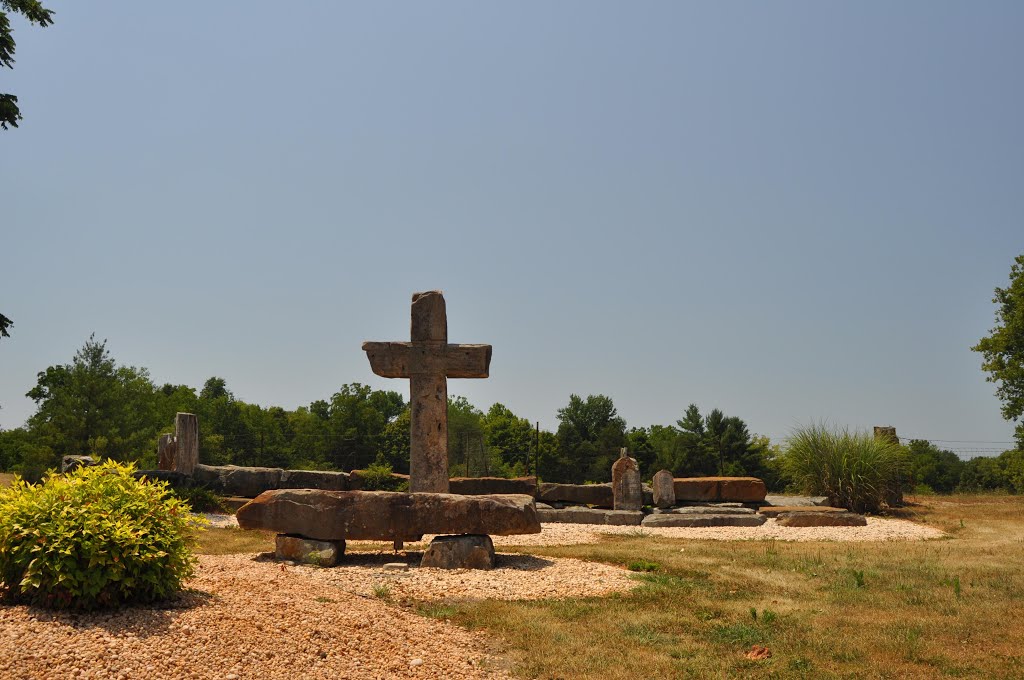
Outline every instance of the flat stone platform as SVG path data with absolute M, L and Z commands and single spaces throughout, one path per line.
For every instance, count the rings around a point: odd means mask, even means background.
M 452 494 L 387 492 L 381 491 L 330 491 L 311 489 L 281 489 L 264 492 L 236 512 L 239 526 L 244 529 L 260 529 L 321 540 L 386 540 L 417 541 L 425 534 L 461 534 L 512 535 L 541 533 L 541 526 L 532 496 L 514 494 L 465 496 Z

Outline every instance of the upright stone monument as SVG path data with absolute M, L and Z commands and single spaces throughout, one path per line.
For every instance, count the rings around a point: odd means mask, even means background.
M 627 455 L 627 449 L 623 447 L 620 451 L 620 458 L 612 465 L 612 476 L 613 506 L 615 510 L 631 510 L 636 511 L 642 509 L 643 497 L 643 491 L 637 461 Z
M 447 425 L 447 378 L 488 378 L 492 348 L 488 344 L 448 344 L 447 339 L 447 322 L 445 301 L 441 290 L 414 293 L 412 300 L 411 323 L 411 342 L 364 342 L 362 346 L 367 355 L 373 372 L 381 377 L 410 379 L 411 428 L 410 475 L 410 492 L 449 493 L 449 484 Z
M 675 505 L 676 499 L 674 489 L 674 480 L 671 472 L 663 469 L 654 474 L 652 482 L 654 505 L 659 508 L 666 509 Z

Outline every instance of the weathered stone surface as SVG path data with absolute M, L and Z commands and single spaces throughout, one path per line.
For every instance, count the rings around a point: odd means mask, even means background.
M 864 516 L 850 512 L 791 512 L 780 514 L 776 519 L 778 525 L 789 527 L 828 527 L 851 526 L 866 526 L 867 522 Z
M 71 472 L 80 467 L 94 466 L 98 463 L 90 456 L 80 455 L 65 455 L 62 459 L 62 473 L 66 473 Z
M 744 502 L 744 503 L 764 501 L 767 491 L 766 485 L 762 480 L 752 477 L 721 477 L 719 491 L 719 501 L 725 501 Z
M 382 567 L 382 571 L 401 572 L 405 572 L 409 571 L 409 564 L 402 562 L 392 562 L 390 563 L 385 563 Z
M 703 478 L 677 478 L 673 480 L 674 492 L 677 501 L 717 501 L 719 498 L 719 487 L 717 478 L 705 477 Z
M 298 489 L 302 488 L 343 491 L 349 489 L 349 474 L 344 472 L 328 471 L 286 470 L 282 472 L 279 488 Z
M 440 290 L 413 293 L 411 312 L 411 342 L 368 342 L 362 343 L 373 372 L 384 377 L 410 379 L 411 432 L 410 447 L 410 490 L 414 492 L 445 493 L 449 492 L 447 412 L 447 377 L 484 378 L 488 377 L 491 352 L 490 345 L 455 345 L 447 343 L 446 303 Z
M 170 487 L 177 489 L 182 489 L 190 487 L 194 485 L 194 481 L 192 477 L 176 471 L 170 470 L 138 470 L 132 474 L 137 479 L 145 478 L 149 480 L 167 482 Z
M 226 466 L 209 466 L 200 464 L 195 466 L 193 477 L 198 483 L 224 495 L 248 497 L 253 498 L 268 490 L 279 489 L 284 470 L 277 468 Z
M 686 506 L 684 507 L 663 509 L 657 508 L 653 509 L 653 514 L 703 515 L 754 515 L 756 510 L 740 507 L 693 506 Z
M 533 499 L 523 495 L 462 496 L 449 494 L 349 491 L 326 491 L 302 489 L 283 489 L 263 493 L 235 513 L 242 529 L 263 529 L 323 540 L 389 540 L 418 541 L 423 534 L 476 534 L 509 535 L 539 533 L 541 529 Z
M 762 480 L 751 477 L 702 477 L 698 478 L 675 478 L 674 483 L 674 488 L 677 501 L 726 501 L 747 503 L 764 501 L 767 491 L 765 484 Z
M 199 459 L 199 429 L 198 418 L 195 414 L 178 412 L 175 419 L 174 448 L 169 452 L 174 464 L 172 469 L 187 475 L 192 475 Z
M 773 494 L 767 494 L 765 500 L 765 502 L 772 506 L 792 506 L 796 507 L 813 506 L 828 506 L 828 498 L 824 496 L 804 496 Z
M 275 557 L 280 560 L 287 560 L 327 567 L 332 567 L 337 565 L 345 550 L 345 540 L 331 541 L 315 540 L 300 536 L 280 534 L 276 537 L 275 546 Z
M 538 500 L 549 503 L 576 503 L 611 508 L 615 505 L 611 484 L 600 484 L 586 485 L 542 483 L 538 491 Z
M 681 515 L 672 513 L 662 513 L 646 516 L 642 522 L 642 526 L 647 527 L 718 527 L 733 526 L 750 527 L 759 526 L 768 521 L 766 517 L 755 514 L 720 514 L 716 515 L 700 514 Z
M 464 478 L 452 478 L 449 483 L 450 493 L 466 495 L 515 494 L 535 495 L 537 490 L 537 477 L 501 478 L 495 477 Z
M 453 536 L 438 536 L 433 539 L 423 555 L 420 566 L 447 569 L 494 569 L 496 560 L 492 539 L 486 535 L 455 535 Z
M 838 508 L 827 506 L 764 506 L 757 511 L 767 517 L 776 517 L 783 513 L 798 512 L 844 513 L 849 511 L 844 508 Z
M 628 471 L 637 472 L 636 484 L 639 485 L 639 469 L 637 461 L 628 455 L 626 448 L 621 448 L 619 458 L 614 461 L 611 470 L 611 484 L 613 492 L 613 508 L 618 509 L 638 510 L 642 500 L 642 489 L 637 492 L 636 504 L 632 498 L 627 499 L 625 495 L 624 478 Z
M 641 510 L 643 503 L 643 491 L 639 471 L 635 468 L 627 468 L 622 471 L 618 484 L 618 493 L 614 498 L 614 510 L 636 511 Z M 616 486 L 613 482 L 613 492 Z
M 158 470 L 174 470 L 175 461 L 174 461 L 176 446 L 173 435 L 169 433 L 160 434 L 158 441 L 157 453 L 158 465 Z
M 659 508 L 669 508 L 675 505 L 676 500 L 673 477 L 671 472 L 667 470 L 660 470 L 653 476 L 653 504 Z
M 538 514 L 541 522 L 552 523 L 597 524 L 627 526 L 638 526 L 643 518 L 643 513 L 639 511 L 613 510 L 579 507 L 574 507 L 558 510 L 539 510 Z

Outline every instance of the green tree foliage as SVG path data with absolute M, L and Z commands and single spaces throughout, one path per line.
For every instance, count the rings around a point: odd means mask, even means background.
M 493 459 L 498 460 L 510 476 L 523 476 L 530 470 L 536 437 L 534 429 L 526 418 L 519 417 L 501 403 L 494 403 L 482 419 L 485 443 Z
M 12 320 L 0 313 L 0 337 L 10 337 L 9 332 L 9 328 L 13 326 Z
M 38 0 L 0 0 L 0 66 L 13 68 L 14 62 L 14 54 L 16 45 L 12 35 L 9 14 L 20 14 L 31 23 L 41 27 L 45 27 L 52 24 L 52 11 L 44 8 Z M 8 129 L 8 126 L 18 127 L 18 121 L 22 119 L 18 103 L 18 98 L 11 94 L 0 93 L 0 129 Z
M 1016 257 L 1011 269 L 1009 287 L 996 289 L 993 301 L 997 306 L 995 327 L 971 349 L 982 354 L 982 369 L 989 374 L 986 380 L 997 383 L 996 394 L 1002 402 L 1002 414 L 1005 419 L 1016 422 L 1024 413 L 1024 253 Z M 1024 422 L 1016 427 L 1017 444 L 1019 449 L 1024 449 Z
M 611 465 L 618 456 L 619 451 L 626 443 L 626 423 L 618 414 L 611 398 L 603 395 L 589 395 L 585 400 L 573 393 L 567 406 L 558 411 L 559 428 L 556 434 L 563 473 L 569 475 L 571 481 L 578 483 L 585 481 L 610 481 Z
M 965 464 L 954 452 L 940 449 L 932 443 L 921 440 L 912 440 L 907 447 L 910 481 L 914 490 L 949 493 L 955 490 L 959 483 L 964 470 Z
M 52 474 L 40 485 L 30 485 L 19 479 L 9 488 L 0 488 L 0 594 L 13 601 L 57 608 L 89 609 L 129 602 L 153 602 L 176 594 L 194 571 L 195 559 L 189 549 L 193 528 L 200 523 L 189 514 L 189 507 L 171 494 L 164 483 L 148 483 L 132 477 L 133 468 L 109 461 L 99 466 L 83 467 L 65 476 Z
M 29 428 L 38 436 L 39 443 L 51 451 L 49 463 L 55 465 L 60 456 L 71 454 L 90 454 L 126 460 L 146 448 L 156 435 L 154 387 L 145 369 L 117 365 L 106 348 L 106 341 L 100 342 L 91 337 L 75 355 L 71 364 L 51 366 L 38 374 L 36 386 L 25 395 L 36 401 L 37 411 L 28 421 Z

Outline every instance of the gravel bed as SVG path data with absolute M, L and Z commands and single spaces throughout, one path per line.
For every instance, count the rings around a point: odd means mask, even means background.
M 554 523 L 542 525 L 542 533 L 522 536 L 492 536 L 495 546 L 512 546 L 572 545 L 598 542 L 602 534 L 641 536 L 661 536 L 671 538 L 710 540 L 749 540 L 772 539 L 790 541 L 887 541 L 924 540 L 940 538 L 946 535 L 940 530 L 903 520 L 868 517 L 866 527 L 786 527 L 778 525 L 772 518 L 759 527 L 709 527 L 699 528 L 677 527 L 648 527 L 593 525 Z
M 90 614 L 54 613 L 22 606 L 0 607 L 0 678 L 7 680 L 34 680 L 39 678 L 196 679 L 238 680 L 252 678 L 263 680 L 307 678 L 508 678 L 486 651 L 484 636 L 337 588 L 325 588 L 324 581 L 313 576 L 317 570 L 289 567 L 244 556 L 201 556 L 197 576 L 188 584 L 193 590 L 171 608 L 138 607 Z
M 373 552 L 347 552 L 340 566 L 333 568 L 295 567 L 305 570 L 312 580 L 359 595 L 373 597 L 376 589 L 393 601 L 411 600 L 426 601 L 484 599 L 516 600 L 600 596 L 628 590 L 637 585 L 629 571 L 612 566 L 573 559 L 541 557 L 512 554 L 497 554 L 497 568 L 488 571 L 464 569 L 450 570 L 411 566 L 408 571 L 384 571 L 383 564 L 409 560 L 413 564 L 419 563 L 419 554 L 396 554 L 391 551 Z

